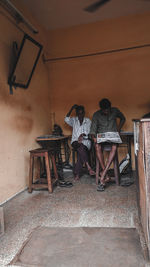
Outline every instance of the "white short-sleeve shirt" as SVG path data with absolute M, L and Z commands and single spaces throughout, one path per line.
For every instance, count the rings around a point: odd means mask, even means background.
M 89 150 L 91 147 L 91 142 L 88 138 L 88 135 L 90 131 L 91 124 L 91 120 L 88 118 L 84 118 L 82 125 L 81 126 L 78 118 L 79 117 L 65 117 L 65 122 L 73 128 L 72 135 L 71 143 L 75 142 L 73 141 L 78 141 L 79 136 L 84 133 L 85 135 L 86 133 L 86 135 L 82 142 Z

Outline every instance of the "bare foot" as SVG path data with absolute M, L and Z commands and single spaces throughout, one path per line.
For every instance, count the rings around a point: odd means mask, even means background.
M 95 170 L 94 172 L 91 168 L 89 171 L 90 176 L 91 175 L 92 176 L 96 175 Z
M 100 183 L 104 185 L 105 185 L 105 176 L 103 174 L 104 171 L 103 170 L 100 174 Z
M 111 182 L 111 177 L 107 175 L 109 174 L 106 174 L 106 175 L 105 182 L 107 183 Z
M 102 183 L 108 183 L 112 181 L 111 177 L 106 173 L 105 177 L 103 174 L 104 169 L 103 171 L 100 172 L 100 181 L 102 181 Z
M 78 175 L 77 174 L 74 178 L 74 181 L 79 181 L 80 179 Z

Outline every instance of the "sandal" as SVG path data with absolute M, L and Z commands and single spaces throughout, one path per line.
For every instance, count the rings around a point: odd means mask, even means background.
M 73 183 L 68 181 L 66 181 L 66 186 L 68 187 L 72 187 L 73 185 Z
M 101 192 L 105 190 L 105 185 L 103 184 L 99 184 L 97 188 L 97 191 L 101 191 Z
M 59 181 L 58 185 L 61 187 L 72 187 L 73 185 L 71 182 L 67 181 Z

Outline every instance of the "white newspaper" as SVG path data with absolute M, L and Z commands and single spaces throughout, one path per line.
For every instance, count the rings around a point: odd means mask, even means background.
M 104 133 L 98 133 L 97 136 L 97 143 L 107 142 L 116 143 L 122 143 L 122 141 L 118 132 L 106 132 Z

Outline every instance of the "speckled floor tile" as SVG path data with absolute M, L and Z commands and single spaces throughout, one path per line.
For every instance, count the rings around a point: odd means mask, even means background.
M 84 175 L 79 182 L 74 183 L 73 187 L 69 188 L 56 187 L 53 193 L 49 194 L 46 190 L 33 191 L 31 195 L 26 191 L 20 194 L 4 205 L 3 204 L 5 219 L 5 235 L 1 237 L 0 248 L 0 266 L 6 266 L 14 257 L 28 236 L 35 228 L 40 226 L 53 227 L 115 227 L 128 228 L 137 227 L 138 223 L 138 213 L 136 199 L 136 188 L 135 184 L 128 187 L 118 186 L 114 184 L 109 185 L 104 192 L 98 192 L 96 189 L 95 179 L 87 175 Z M 73 181 L 72 173 L 67 172 L 66 176 L 68 181 Z

